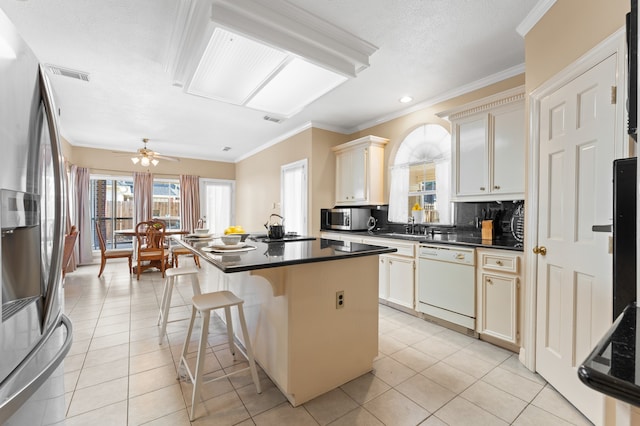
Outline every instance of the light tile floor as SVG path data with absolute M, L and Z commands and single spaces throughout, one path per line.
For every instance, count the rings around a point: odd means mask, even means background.
M 128 275 L 126 265 L 110 261 L 101 279 L 97 278 L 98 266 L 85 266 L 67 275 L 65 285 L 66 314 L 74 321 L 74 344 L 64 363 L 67 395 L 67 425 L 272 425 L 572 425 L 592 424 L 539 376 L 527 370 L 513 353 L 384 306 L 380 306 L 379 327 L 379 355 L 375 361 L 373 371 L 294 409 L 261 369 L 262 394 L 258 395 L 248 373 L 217 381 L 204 386 L 195 422 L 189 423 L 191 385 L 176 379 L 176 370 L 188 321 L 169 323 L 167 340 L 158 346 L 157 318 L 163 282 L 159 272 L 145 272 L 139 281 Z M 221 373 L 246 366 L 246 361 L 235 361 L 229 354 L 224 324 L 213 316 L 209 341 L 208 371 Z M 190 283 L 186 280 L 177 283 L 169 319 L 188 318 L 191 308 L 183 306 L 192 296 Z M 204 291 L 208 290 L 206 284 L 216 273 L 210 265 L 203 264 L 200 280 Z

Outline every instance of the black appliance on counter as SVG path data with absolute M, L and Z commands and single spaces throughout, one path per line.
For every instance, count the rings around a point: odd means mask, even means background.
M 636 239 L 637 161 L 636 157 L 614 160 L 613 169 L 613 212 L 614 216 L 613 225 L 613 321 L 621 314 L 625 307 L 636 300 L 636 273 L 637 269 L 636 262 Z

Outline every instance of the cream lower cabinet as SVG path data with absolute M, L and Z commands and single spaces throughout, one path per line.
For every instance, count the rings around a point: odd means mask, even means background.
M 380 255 L 378 264 L 379 266 L 379 297 L 382 302 L 388 302 L 411 309 L 415 309 L 415 243 L 393 239 L 373 238 L 366 238 L 362 241 L 366 244 L 378 245 L 396 248 L 398 251 L 392 254 Z
M 379 284 L 380 298 L 393 303 L 412 309 L 414 309 L 415 304 L 414 295 L 414 282 L 415 260 L 408 257 L 388 255 L 379 255 Z
M 520 337 L 519 327 L 520 323 L 520 288 L 522 276 L 522 254 L 505 250 L 483 249 L 477 249 L 477 310 L 476 331 L 483 336 L 488 336 L 511 345 L 513 347 L 519 345 Z
M 348 242 L 360 242 L 366 244 L 397 248 L 397 253 L 380 255 L 378 263 L 379 269 L 379 298 L 382 303 L 390 303 L 413 310 L 415 309 L 415 261 L 416 243 L 395 239 L 389 239 L 374 237 L 365 237 L 344 233 L 328 232 L 324 231 L 320 234 L 322 238 L 333 239 Z

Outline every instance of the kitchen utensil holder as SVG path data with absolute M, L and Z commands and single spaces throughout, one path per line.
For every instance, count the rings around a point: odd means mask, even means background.
M 491 220 L 483 220 L 482 223 L 481 233 L 483 241 L 484 240 L 493 240 L 494 236 L 494 228 L 493 221 Z

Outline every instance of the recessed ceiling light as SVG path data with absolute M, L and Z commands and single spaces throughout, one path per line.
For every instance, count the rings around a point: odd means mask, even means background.
M 412 97 L 408 96 L 404 96 L 399 99 L 400 104 L 401 103 L 408 103 L 412 101 L 413 99 Z

